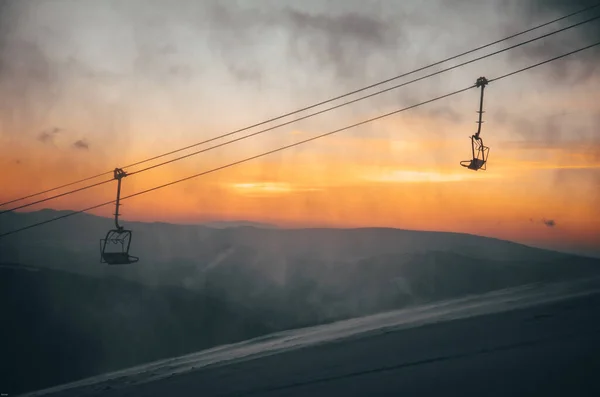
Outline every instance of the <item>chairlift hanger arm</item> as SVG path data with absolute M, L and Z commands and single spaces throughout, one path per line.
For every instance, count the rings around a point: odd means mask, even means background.
M 118 221 L 119 214 L 120 200 L 121 188 L 122 178 L 126 177 L 128 175 L 125 171 L 120 168 L 115 168 L 114 171 L 114 177 L 117 181 L 117 191 L 116 204 L 115 219 L 115 223 L 116 229 L 120 231 L 123 230 L 123 227 L 119 225 L 119 219 Z
M 479 117 L 477 122 L 478 126 L 477 132 L 470 137 L 472 150 L 472 156 L 471 160 L 461 161 L 460 164 L 465 167 L 475 171 L 480 170 L 486 170 L 486 166 L 489 150 L 489 148 L 484 145 L 483 141 L 480 137 L 482 121 L 484 93 L 485 87 L 489 82 L 487 78 L 483 77 L 480 77 L 476 80 L 475 87 L 481 88 L 480 100 L 478 113 Z
M 127 173 L 120 168 L 114 168 L 114 177 L 117 181 L 117 190 L 115 217 L 115 223 L 116 229 L 108 232 L 105 238 L 100 241 L 101 255 L 101 263 L 106 263 L 110 265 L 125 265 L 135 263 L 139 261 L 139 258 L 129 254 L 130 244 L 131 246 L 132 232 L 129 230 L 125 230 L 119 223 L 119 211 L 121 195 L 121 189 L 122 179 L 128 175 Z M 117 245 L 120 249 L 116 251 L 109 249 L 108 245 Z
M 484 77 L 479 77 L 476 82 L 476 87 L 481 87 L 480 101 L 480 105 L 478 113 L 479 113 L 479 120 L 477 121 L 478 125 L 478 129 L 475 135 L 475 138 L 478 139 L 481 132 L 481 124 L 483 123 L 482 118 L 482 114 L 484 113 L 483 108 L 484 94 L 485 86 L 490 82 Z

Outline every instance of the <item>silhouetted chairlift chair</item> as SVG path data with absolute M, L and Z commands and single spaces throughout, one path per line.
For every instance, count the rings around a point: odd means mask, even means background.
M 478 129 L 476 133 L 470 137 L 472 149 L 472 158 L 469 160 L 459 162 L 462 166 L 475 171 L 480 170 L 486 170 L 489 151 L 489 147 L 485 146 L 481 138 L 480 137 L 482 120 L 484 92 L 485 87 L 488 83 L 488 80 L 484 77 L 479 77 L 476 82 L 476 87 L 481 87 L 480 105 L 478 113 L 479 113 L 479 119 L 476 123 L 478 124 Z
M 105 238 L 101 240 L 101 263 L 106 263 L 110 265 L 120 265 L 131 264 L 139 261 L 139 258 L 129 254 L 129 250 L 131 243 L 131 238 L 132 234 L 130 230 L 120 229 L 115 229 L 108 232 Z
M 462 166 L 475 171 L 480 170 L 486 170 L 486 166 L 489 152 L 489 147 L 484 146 L 482 139 L 474 135 L 471 136 L 472 150 L 472 159 L 470 160 L 461 161 L 460 163 Z
M 139 258 L 129 254 L 132 237 L 132 232 L 123 228 L 119 223 L 118 219 L 119 215 L 121 179 L 127 175 L 122 169 L 116 168 L 114 171 L 114 178 L 118 181 L 115 217 L 115 229 L 109 231 L 104 239 L 100 239 L 101 259 L 101 263 L 106 263 L 109 265 L 125 265 L 138 262 Z

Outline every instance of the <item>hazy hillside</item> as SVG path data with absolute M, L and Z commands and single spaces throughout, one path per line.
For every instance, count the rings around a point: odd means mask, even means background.
M 580 277 L 600 273 L 600 260 L 536 249 L 505 241 L 462 234 L 422 232 L 375 228 L 353 229 L 311 229 L 285 230 L 272 228 L 187 226 L 158 223 L 125 223 L 134 233 L 131 252 L 142 259 L 136 265 L 111 267 L 99 263 L 99 241 L 113 225 L 110 219 L 81 214 L 0 240 L 0 262 L 56 269 L 60 271 L 1 268 L 2 312 L 6 314 L 2 337 L 3 349 L 11 359 L 1 364 L 14 374 L 15 385 L 24 385 L 24 374 L 41 373 L 39 387 L 160 357 L 179 354 L 280 329 L 286 329 L 368 314 L 426 302 L 536 282 Z M 27 214 L 8 213 L 1 216 L 0 232 L 59 216 L 58 212 L 46 210 Z
M 286 230 L 250 227 L 211 228 L 204 226 L 124 222 L 134 233 L 131 252 L 142 259 L 138 264 L 127 267 L 110 267 L 99 263 L 99 241 L 112 226 L 112 220 L 84 214 L 74 216 L 17 234 L 0 240 L 0 260 L 47 267 L 101 277 L 112 276 L 136 281 L 149 285 L 177 286 L 210 293 L 223 299 L 270 311 L 288 312 L 290 306 L 304 309 L 298 318 L 310 322 L 369 313 L 391 307 L 553 278 L 568 278 L 600 271 L 599 260 L 552 252 L 494 239 L 456 233 L 424 232 L 377 228 L 351 229 L 306 229 Z M 62 212 L 45 210 L 31 213 L 9 213 L 2 216 L 1 230 L 8 230 L 57 216 Z
M 556 253 L 495 239 L 455 233 L 409 231 L 379 228 L 347 229 L 303 229 L 281 230 L 268 227 L 262 228 L 249 226 L 228 228 L 157 223 L 124 222 L 125 226 L 135 232 L 131 252 L 141 257 L 144 268 L 159 267 L 165 262 L 180 261 L 209 261 L 233 248 L 250 247 L 272 262 L 300 256 L 331 262 L 350 261 L 379 254 L 428 252 L 432 250 L 451 252 L 483 259 L 492 258 L 503 261 L 534 259 L 556 257 Z M 6 258 L 23 262 L 35 262 L 39 259 L 57 259 L 42 252 L 59 253 L 63 256 L 68 254 L 70 261 L 81 261 L 79 271 L 97 272 L 99 256 L 99 241 L 113 225 L 113 220 L 85 214 L 78 215 L 28 230 L 0 240 L 0 248 Z M 68 213 L 64 211 L 43 210 L 31 213 L 6 213 L 0 219 L 0 233 Z M 60 258 L 51 262 L 60 267 L 64 261 Z
M 0 264 L 0 310 L 3 322 L 0 341 L 2 354 L 0 369 L 3 391 L 12 394 L 20 391 L 35 389 L 146 362 L 160 358 L 170 357 L 220 344 L 251 338 L 278 329 L 273 325 L 267 325 L 260 315 L 238 305 L 234 307 L 212 297 L 175 288 L 152 288 L 117 279 L 97 279 L 48 269 L 26 268 L 15 265 Z

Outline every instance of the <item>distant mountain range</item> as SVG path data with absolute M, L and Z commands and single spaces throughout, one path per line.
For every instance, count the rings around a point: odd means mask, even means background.
M 276 229 L 280 228 L 276 225 L 247 221 L 240 220 L 238 221 L 218 221 L 206 222 L 199 224 L 201 225 L 214 228 L 221 228 L 242 227 L 250 227 L 261 228 Z
M 396 297 L 398 288 L 412 292 L 411 299 L 434 299 L 453 279 L 464 281 L 449 294 L 469 293 L 479 289 L 479 284 L 491 288 L 498 283 L 498 287 L 551 276 L 551 270 L 566 277 L 596 270 L 599 260 L 534 248 L 496 239 L 456 233 L 411 231 L 385 228 L 333 229 L 279 229 L 242 222 L 217 224 L 217 226 L 130 222 L 124 224 L 133 231 L 131 253 L 141 258 L 139 264 L 123 267 L 112 267 L 100 264 L 99 240 L 114 226 L 111 219 L 85 214 L 73 216 L 0 239 L 0 261 L 50 268 L 92 276 L 118 277 L 152 286 L 177 286 L 192 290 L 218 289 L 220 295 L 237 302 L 268 303 L 274 296 L 287 295 L 293 288 L 311 288 L 312 292 L 319 291 L 319 299 L 332 296 L 332 291 L 341 288 L 356 288 L 344 299 L 358 299 L 367 288 L 366 280 L 371 280 L 374 294 L 388 293 Z M 66 211 L 43 210 L 29 213 L 8 213 L 1 215 L 0 232 L 14 229 L 70 213 Z M 437 280 L 435 295 L 421 291 L 417 279 Z M 470 271 L 479 279 L 467 280 L 462 272 Z M 490 286 L 483 282 L 489 278 Z
M 243 222 L 212 225 L 179 225 L 163 223 L 125 222 L 133 232 L 131 254 L 141 257 L 139 263 L 128 266 L 107 266 L 99 262 L 99 241 L 113 225 L 112 220 L 87 214 L 80 214 L 0 239 L 0 272 L 3 294 L 0 308 L 10 326 L 3 329 L 2 341 L 14 362 L 21 363 L 13 371 L 16 378 L 29 374 L 38 357 L 42 369 L 50 368 L 44 385 L 88 375 L 171 354 L 179 354 L 257 334 L 354 317 L 407 306 L 531 283 L 585 277 L 600 274 L 600 260 L 534 248 L 511 242 L 465 234 L 411 231 L 381 228 L 337 229 L 280 229 Z M 1 215 L 0 233 L 69 213 L 48 210 L 29 213 L 9 213 Z M 62 372 L 56 372 L 51 359 L 53 354 L 65 362 Z M 67 339 L 77 341 L 79 352 L 64 344 Z M 24 362 L 18 355 L 27 349 L 32 352 Z M 62 341 L 54 347 L 49 347 L 50 341 Z

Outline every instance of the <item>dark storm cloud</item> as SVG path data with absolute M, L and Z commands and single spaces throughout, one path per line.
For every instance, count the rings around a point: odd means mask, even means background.
M 315 15 L 287 8 L 284 13 L 297 31 L 305 31 L 313 29 L 317 31 L 323 32 L 328 36 L 339 38 L 350 36 L 361 41 L 368 42 L 379 45 L 384 44 L 386 40 L 386 32 L 391 28 L 386 23 L 368 16 L 349 13 L 337 16 L 321 15 Z
M 366 60 L 375 53 L 391 57 L 398 49 L 398 41 L 401 36 L 400 21 L 391 22 L 372 16 L 348 12 L 340 14 L 316 14 L 292 8 L 272 9 L 265 11 L 253 9 L 235 9 L 222 3 L 213 3 L 209 8 L 210 35 L 212 42 L 217 44 L 222 54 L 229 53 L 236 54 L 236 64 L 245 64 L 254 61 L 245 51 L 260 43 L 264 38 L 281 30 L 286 34 L 288 50 L 297 62 L 302 63 L 309 61 L 315 62 L 321 67 L 328 68 L 332 67 L 337 76 L 341 78 L 361 77 L 366 67 Z M 229 68 L 235 72 L 238 68 Z
M 562 27 L 576 23 L 600 15 L 600 2 L 597 0 L 521 0 L 515 3 L 518 4 L 523 12 L 518 14 L 530 25 L 560 17 L 588 8 L 590 9 L 560 22 Z M 584 25 L 584 29 L 573 28 L 580 32 L 582 36 L 587 36 L 591 38 L 596 38 L 600 37 L 600 23 L 594 21 Z M 554 30 L 556 26 L 552 25 Z
M 600 4 L 599 0 L 520 0 L 519 2 L 527 13 L 531 16 L 535 16 L 536 14 L 559 15 L 564 15 L 581 10 L 582 9 L 595 6 Z M 596 13 L 600 8 L 600 7 L 596 7 L 581 14 L 583 17 L 587 17 L 597 15 Z
M 336 71 L 341 77 L 350 78 L 363 71 L 366 58 L 379 51 L 391 50 L 396 38 L 392 25 L 382 20 L 369 16 L 349 13 L 335 16 L 327 15 L 314 15 L 296 10 L 288 9 L 284 14 L 291 30 L 292 46 L 295 55 L 301 59 L 307 56 L 312 56 L 322 65 L 334 65 Z
M 83 150 L 89 150 L 89 144 L 84 140 L 78 140 L 73 143 L 73 147 L 76 149 Z
M 519 60 L 524 58 L 539 61 L 552 58 L 596 42 L 600 37 L 600 19 L 590 22 L 526 45 L 509 53 L 512 59 Z M 593 76 L 600 74 L 600 47 L 594 47 L 546 65 L 539 70 L 544 73 L 553 81 L 569 84 L 578 84 L 587 81 Z M 516 13 L 529 28 L 536 25 L 586 8 L 600 4 L 597 0 L 525 0 L 517 2 L 522 12 Z M 600 7 L 596 7 L 543 29 L 528 36 L 532 38 L 600 15 Z

